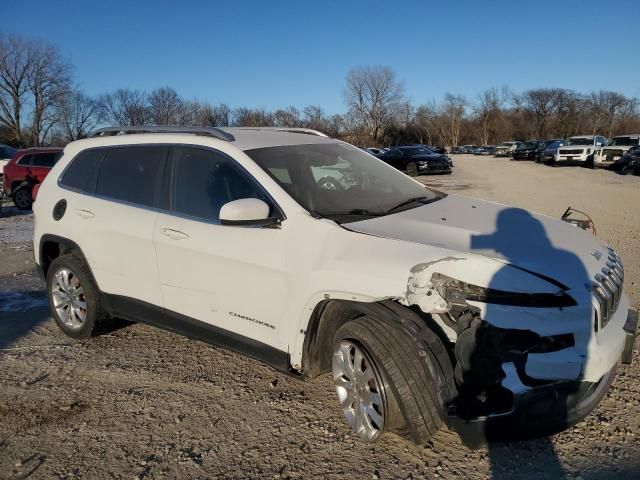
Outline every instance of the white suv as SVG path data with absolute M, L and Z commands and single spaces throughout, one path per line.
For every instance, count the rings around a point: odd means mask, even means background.
M 567 223 L 519 209 L 432 190 L 356 147 L 309 130 L 140 127 L 102 129 L 93 138 L 70 143 L 36 195 L 34 241 L 35 259 L 45 277 L 51 312 L 58 326 L 71 337 L 83 338 L 108 330 L 112 317 L 143 322 L 242 352 L 301 379 L 332 371 L 339 402 L 349 424 L 361 438 L 372 442 L 383 432 L 394 432 L 424 444 L 444 422 L 462 429 L 471 424 L 488 436 L 506 426 L 529 432 L 546 433 L 564 428 L 588 414 L 609 389 L 619 360 L 629 363 L 637 324 L 623 290 L 623 266 L 616 253 L 589 234 Z M 325 180 L 336 171 L 336 182 Z
M 574 165 L 593 166 L 594 157 L 597 150 L 606 144 L 606 137 L 588 135 L 570 137 L 567 141 L 564 146 L 559 147 L 554 157 L 554 164 L 563 164 Z

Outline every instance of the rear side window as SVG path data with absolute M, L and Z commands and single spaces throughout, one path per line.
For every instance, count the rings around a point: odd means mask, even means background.
M 89 180 L 95 174 L 99 165 L 99 161 L 103 154 L 103 150 L 88 150 L 82 152 L 73 159 L 70 165 L 66 170 L 61 180 L 61 184 L 66 187 L 81 191 L 86 191 Z
M 32 161 L 31 165 L 38 167 L 48 167 L 50 168 L 54 166 L 57 161 L 58 161 L 62 154 L 61 152 L 52 152 L 48 153 L 37 154 L 32 156 Z
M 34 155 L 25 155 L 18 159 L 16 163 L 17 164 L 23 166 L 29 166 L 33 165 L 33 159 Z
M 209 150 L 190 147 L 176 147 L 174 155 L 173 190 L 173 211 L 179 213 L 205 220 L 214 221 L 219 220 L 219 213 L 222 206 L 228 202 L 243 198 L 259 198 L 269 203 L 265 195 L 252 178 L 245 173 L 232 160 L 225 156 Z
M 96 195 L 144 206 L 153 206 L 156 186 L 162 175 L 164 163 L 167 155 L 167 148 L 163 146 L 133 146 L 129 147 L 121 147 L 108 150 L 101 163 L 96 186 Z

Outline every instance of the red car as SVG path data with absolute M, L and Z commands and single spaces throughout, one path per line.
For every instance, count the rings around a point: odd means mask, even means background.
M 4 194 L 12 197 L 16 207 L 20 209 L 27 209 L 31 208 L 32 202 L 32 192 L 34 185 L 41 183 L 54 165 L 62 155 L 63 148 L 33 148 L 18 151 L 4 168 L 3 183 Z

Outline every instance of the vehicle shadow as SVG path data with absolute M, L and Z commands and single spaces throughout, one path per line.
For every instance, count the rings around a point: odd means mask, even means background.
M 22 216 L 31 215 L 33 210 L 23 210 L 19 209 L 11 204 L 5 204 L 0 207 L 0 218 L 4 218 Z
M 515 277 L 525 275 L 522 269 L 539 274 L 549 274 L 527 267 L 533 263 L 543 263 L 571 280 L 571 285 L 583 287 L 567 291 L 579 305 L 590 305 L 590 292 L 583 286 L 591 283 L 583 261 L 572 252 L 557 248 L 552 244 L 542 223 L 525 210 L 510 208 L 500 212 L 496 222 L 496 230 L 492 234 L 471 236 L 471 247 L 505 260 L 507 264 L 494 275 L 488 286 L 494 297 L 484 312 L 472 309 L 467 315 L 467 322 L 458 333 L 457 356 L 462 359 L 456 367 L 456 379 L 459 385 L 459 401 L 469 409 L 466 415 L 485 419 L 476 425 L 475 433 L 481 437 L 480 442 L 487 444 L 493 479 L 514 478 L 514 468 L 518 478 L 533 478 L 542 474 L 563 479 L 566 475 L 549 435 L 564 430 L 576 419 L 572 411 L 579 402 L 580 381 L 559 381 L 563 374 L 557 375 L 557 369 L 571 371 L 570 365 L 553 364 L 536 368 L 536 378 L 530 377 L 531 351 L 555 351 L 568 347 L 545 347 L 539 336 L 518 323 L 518 319 L 512 317 L 519 308 L 507 307 L 510 296 L 502 297 L 499 292 L 517 292 Z M 528 475 L 538 469 L 527 464 L 527 453 L 533 450 L 544 457 L 544 465 L 540 465 L 536 475 Z M 540 308 L 538 315 L 543 316 L 548 308 L 537 302 L 522 310 L 523 316 L 532 308 Z M 505 385 L 522 392 L 515 403 L 512 393 Z M 521 460 L 514 463 L 514 457 L 519 451 Z M 529 441 L 529 444 L 512 444 L 516 441 Z M 531 394 L 531 387 L 536 387 L 538 394 Z M 501 415 L 514 410 L 511 415 Z M 512 468 L 504 469 L 505 463 Z M 491 324 L 482 318 L 491 319 Z M 461 343 L 461 337 L 468 337 Z
M 0 292 L 0 349 L 4 349 L 13 345 L 22 338 L 27 336 L 35 329 L 48 321 L 50 317 L 47 305 L 47 300 L 44 291 L 40 290 L 34 290 L 32 291 L 12 291 Z

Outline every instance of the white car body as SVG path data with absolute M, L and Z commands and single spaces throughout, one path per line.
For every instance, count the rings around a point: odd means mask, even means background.
M 581 164 L 587 164 L 590 160 L 594 158 L 595 152 L 604 145 L 606 144 L 606 140 L 603 136 L 585 135 L 573 136 L 569 138 L 564 146 L 558 148 L 557 152 L 554 158 L 556 164 L 564 163 Z
M 502 143 L 495 147 L 495 151 L 494 156 L 509 156 L 517 147 L 521 142 L 513 141 L 507 141 Z
M 369 303 L 388 301 L 418 309 L 432 317 L 453 344 L 457 334 L 446 319 L 454 302 L 441 292 L 437 278 L 450 278 L 478 288 L 549 298 L 566 294 L 576 302 L 570 307 L 486 303 L 481 298 L 468 302 L 492 328 L 531 332 L 544 338 L 571 334 L 575 343 L 555 352 L 529 354 L 524 367 L 504 360 L 502 385 L 517 397 L 537 388 L 523 381 L 523 375 L 545 382 L 603 382 L 618 363 L 629 336 L 623 329 L 628 317 L 629 301 L 617 276 L 605 305 L 591 292 L 591 284 L 610 283 L 606 273 L 622 266 L 616 254 L 598 239 L 577 228 L 559 220 L 494 203 L 451 194 L 431 204 L 385 216 L 343 224 L 311 215 L 244 152 L 251 149 L 282 145 L 335 143 L 339 141 L 323 137 L 261 130 L 228 128 L 223 130 L 234 135 L 233 141 L 188 134 L 133 134 L 83 140 L 70 143 L 41 186 L 35 203 L 34 252 L 36 263 L 45 269 L 43 253 L 50 238 L 68 239 L 79 246 L 101 292 L 114 299 L 127 298 L 175 313 L 267 347 L 287 361 L 278 367 L 305 374 L 305 343 L 317 307 L 328 300 Z M 209 223 L 73 191 L 58 184 L 62 173 L 76 155 L 86 149 L 145 144 L 194 145 L 215 150 L 231 157 L 265 189 L 284 214 L 280 228 L 249 228 Z M 66 213 L 60 221 L 52 219 L 52 207 L 63 197 L 66 201 Z
M 609 144 L 598 150 L 594 156 L 594 165 L 600 167 L 606 167 L 611 165 L 625 154 L 631 148 L 640 144 L 640 134 L 627 134 L 614 137 Z

